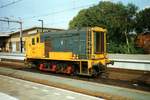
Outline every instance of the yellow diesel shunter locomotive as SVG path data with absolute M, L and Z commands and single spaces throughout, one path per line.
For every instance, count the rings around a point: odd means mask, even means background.
M 106 65 L 110 63 L 110 62 L 107 57 L 106 48 L 106 30 L 102 28 L 98 27 L 89 27 L 87 28 L 77 29 L 73 30 L 69 30 L 54 32 L 37 33 L 26 38 L 26 61 L 31 64 L 33 64 L 39 68 L 41 70 L 45 71 L 49 71 L 59 73 L 73 74 L 95 76 L 103 73 L 106 69 Z

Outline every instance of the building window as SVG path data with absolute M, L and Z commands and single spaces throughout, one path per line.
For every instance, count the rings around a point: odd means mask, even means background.
M 32 45 L 35 45 L 35 38 L 32 38 Z

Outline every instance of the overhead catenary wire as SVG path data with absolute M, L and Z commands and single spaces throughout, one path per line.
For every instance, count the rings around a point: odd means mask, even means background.
M 23 20 L 36 18 L 39 17 L 45 17 L 51 15 L 57 14 L 70 11 L 80 9 L 78 8 L 82 8 L 89 7 L 95 5 L 95 3 L 91 3 L 93 4 L 84 5 L 76 7 L 74 7 L 66 9 L 56 11 L 44 14 L 38 15 L 39 16 L 34 16 L 23 18 L 22 17 Z
M 97 3 L 92 3 L 90 4 L 79 6 L 74 7 L 74 6 L 70 8 L 65 9 L 52 12 L 48 13 L 35 16 L 32 16 L 23 18 L 21 19 L 25 21 L 26 19 L 26 21 L 29 20 L 33 20 L 33 19 L 37 20 L 37 18 L 42 18 L 52 15 L 52 16 L 56 14 L 65 13 L 63 12 L 68 12 L 82 8 L 85 8 L 85 10 L 87 6 L 88 7 L 95 5 Z M 63 20 L 60 21 L 50 23 L 52 24 L 50 25 L 55 25 L 63 22 L 67 22 Z M 35 25 L 34 24 L 34 26 L 35 26 Z
M 26 19 L 26 21 L 29 20 L 33 20 L 31 19 L 42 17 L 43 18 L 48 16 L 62 13 L 67 12 L 74 10 L 78 10 L 77 9 L 89 7 L 95 5 L 95 3 L 92 3 L 90 4 L 79 6 L 74 7 L 76 6 L 74 6 L 70 8 L 60 10 L 51 12 L 49 13 L 39 15 L 35 16 L 31 16 L 24 18 L 21 19 L 24 20 L 23 23 Z M 52 22 L 51 24 L 55 25 L 56 24 L 61 23 L 66 21 L 62 21 L 62 20 L 58 22 Z M 22 0 L 17 0 L 17 2 L 21 1 Z M 13 30 L 11 28 L 8 30 Z
M 13 1 L 11 2 L 0 6 L 0 8 L 2 8 L 12 5 L 21 1 L 23 0 L 15 0 L 17 1 Z

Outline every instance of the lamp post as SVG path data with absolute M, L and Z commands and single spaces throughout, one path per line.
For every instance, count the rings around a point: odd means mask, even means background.
M 43 20 L 38 19 L 40 20 L 37 21 L 41 21 L 42 27 L 42 34 L 43 32 Z
M 22 54 L 24 46 L 23 43 L 23 36 L 22 25 L 22 21 L 20 17 L 19 19 L 21 20 L 19 21 L 20 27 L 20 51 Z

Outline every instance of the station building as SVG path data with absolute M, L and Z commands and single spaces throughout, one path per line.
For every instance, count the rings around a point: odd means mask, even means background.
M 10 33 L 6 33 L 0 32 L 0 52 L 7 51 L 8 51 L 6 47 L 7 40 L 9 39 Z
M 7 35 L 2 34 L 4 35 L 0 35 L 1 42 L 0 43 L 0 52 L 6 52 L 19 53 L 20 51 L 20 31 L 17 31 L 19 32 L 15 32 Z M 24 49 L 25 45 L 24 47 L 25 43 L 25 39 L 28 35 L 33 34 L 35 34 L 39 32 L 42 32 L 43 29 L 43 33 L 44 32 L 48 32 L 57 31 L 61 31 L 64 29 L 50 28 L 44 28 L 42 29 L 41 27 L 33 27 L 28 29 L 22 30 L 22 45 L 23 43 L 22 48 L 23 52 L 25 52 L 25 47 Z

